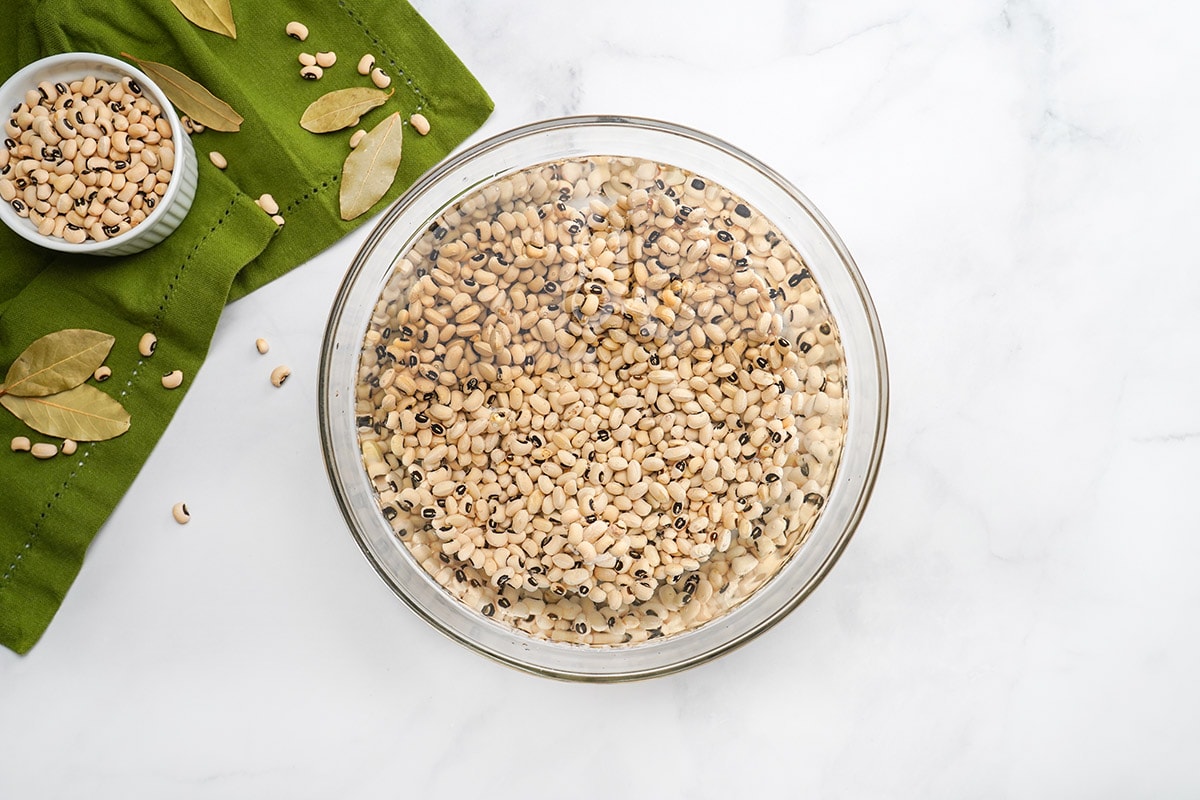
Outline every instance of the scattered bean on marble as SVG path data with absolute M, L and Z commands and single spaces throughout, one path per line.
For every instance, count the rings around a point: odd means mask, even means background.
M 255 343 L 257 351 L 261 354 L 266 354 L 270 348 L 269 342 L 264 338 L 258 338 Z
M 174 141 L 172 128 L 162 109 L 143 94 L 140 86 L 131 79 L 111 81 L 88 76 L 69 82 L 43 82 L 14 108 L 5 126 L 8 137 L 0 151 L 0 196 L 21 216 L 29 219 L 41 235 L 58 237 L 72 243 L 107 240 L 125 233 L 144 220 L 166 191 L 174 166 Z
M 175 521 L 180 524 L 187 524 L 190 520 L 190 513 L 185 502 L 179 502 L 174 505 L 172 509 L 172 515 Z
M 593 646 L 632 644 L 689 630 L 725 614 L 769 580 L 804 542 L 832 486 L 846 432 L 845 364 L 836 324 L 801 256 L 767 218 L 720 184 L 669 165 L 629 158 L 589 157 L 547 163 L 488 183 L 441 215 L 397 260 L 370 318 L 359 361 L 356 412 L 363 463 L 384 517 L 423 568 L 452 595 L 480 612 L 534 637 Z
M 281 387 L 291 374 L 291 369 L 284 365 L 280 365 L 275 368 L 270 375 L 271 383 L 276 387 Z

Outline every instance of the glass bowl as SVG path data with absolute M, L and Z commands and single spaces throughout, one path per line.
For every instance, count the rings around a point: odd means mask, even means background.
M 883 339 L 870 297 L 848 251 L 819 210 L 781 176 L 737 148 L 700 132 L 664 122 L 627 117 L 576 117 L 544 121 L 526 125 L 473 146 L 429 172 L 387 211 L 355 258 L 334 301 L 323 344 L 318 397 L 321 437 L 328 473 L 339 504 L 355 540 L 377 572 L 402 600 L 430 624 L 456 641 L 508 665 L 544 676 L 570 680 L 617 681 L 639 679 L 681 670 L 701 663 L 745 643 L 780 620 L 813 591 L 838 559 L 863 514 L 881 458 L 886 425 L 888 384 Z M 796 489 L 801 479 L 791 477 L 790 471 L 784 485 L 792 489 L 785 497 L 792 502 L 786 505 L 781 501 L 776 520 L 786 514 L 789 520 L 801 518 L 800 510 L 808 526 L 791 539 L 790 548 L 779 553 L 768 575 L 751 580 L 758 572 L 744 579 L 754 588 L 743 597 L 701 624 L 680 622 L 696 587 L 692 582 L 683 582 L 697 562 L 683 557 L 693 554 L 701 560 L 712 553 L 711 559 L 720 558 L 714 547 L 729 547 L 729 537 L 721 539 L 721 545 L 684 546 L 684 550 L 663 550 L 664 553 L 675 553 L 672 563 L 684 565 L 678 566 L 662 580 L 675 582 L 672 589 L 662 589 L 665 584 L 655 584 L 653 603 L 659 603 L 661 597 L 669 597 L 679 615 L 647 633 L 644 622 L 634 622 L 633 613 L 662 614 L 662 604 L 647 611 L 640 601 L 645 598 L 629 598 L 632 605 L 623 606 L 611 581 L 596 590 L 602 572 L 594 555 L 586 562 L 575 560 L 575 576 L 552 570 L 526 576 L 533 588 L 537 579 L 544 587 L 553 573 L 554 581 L 549 585 L 560 596 L 564 593 L 583 604 L 583 589 L 593 586 L 593 605 L 586 608 L 603 610 L 610 607 L 594 599 L 598 592 L 606 591 L 610 602 L 628 611 L 628 627 L 614 616 L 605 625 L 616 625 L 606 630 L 626 632 L 622 636 L 601 633 L 599 628 L 591 629 L 580 611 L 578 626 L 587 641 L 601 644 L 556 641 L 545 637 L 553 635 L 559 638 L 573 637 L 571 628 L 564 631 L 558 617 L 551 614 L 550 622 L 539 617 L 537 622 L 551 627 L 520 630 L 508 621 L 499 621 L 496 607 L 491 602 L 481 605 L 480 592 L 492 592 L 487 585 L 472 591 L 460 569 L 456 580 L 443 576 L 440 583 L 433 573 L 439 565 L 431 560 L 428 549 L 402 541 L 396 530 L 405 529 L 410 542 L 417 542 L 407 524 L 396 522 L 396 502 L 409 511 L 413 505 L 397 500 L 393 490 L 387 502 L 395 501 L 386 516 L 379 497 L 385 468 L 417 471 L 410 489 L 415 492 L 420 478 L 416 466 L 399 466 L 404 457 L 391 457 L 391 461 L 380 469 L 367 471 L 374 454 L 381 452 L 378 446 L 371 450 L 371 458 L 363 458 L 369 446 L 363 442 L 372 436 L 372 419 L 362 419 L 359 396 L 378 389 L 378 376 L 372 378 L 376 389 L 364 388 L 360 377 L 376 359 L 369 352 L 374 346 L 377 353 L 384 351 L 377 329 L 383 324 L 376 306 L 382 308 L 389 298 L 416 290 L 417 281 L 428 280 L 429 270 L 414 267 L 412 261 L 429 255 L 445 234 L 443 223 L 448 219 L 457 219 L 455 207 L 465 200 L 467 209 L 482 202 L 470 198 L 487 198 L 499 203 L 507 202 L 507 190 L 515 186 L 518 195 L 531 182 L 523 176 L 538 165 L 595 164 L 611 157 L 632 160 L 630 169 L 648 162 L 659 167 L 658 175 L 675 182 L 678 192 L 677 203 L 667 204 L 676 213 L 675 223 L 685 224 L 692 209 L 686 205 L 688 191 L 702 194 L 707 181 L 717 192 L 722 186 L 735 198 L 726 207 L 732 209 L 737 199 L 745 200 L 736 206 L 736 214 L 744 214 L 750 220 L 752 207 L 757 215 L 769 221 L 773 233 L 768 238 L 769 243 L 778 244 L 780 235 L 802 260 L 804 279 L 815 281 L 829 317 L 821 318 L 832 321 L 837 341 L 829 342 L 830 325 L 820 325 L 830 348 L 840 348 L 839 369 L 829 374 L 840 377 L 846 403 L 838 410 L 843 438 L 831 445 L 831 453 L 840 445 L 840 456 L 835 456 L 833 466 L 828 467 L 829 485 L 825 494 L 808 493 Z M 558 197 L 563 214 L 575 214 L 566 204 L 577 207 L 580 224 L 592 225 L 587 215 L 592 214 L 596 226 L 607 225 L 614 217 L 604 217 L 606 206 L 589 207 L 586 199 L 580 201 L 579 196 L 586 194 L 587 187 L 570 198 L 566 190 Z M 771 293 L 771 297 L 781 297 L 782 320 L 804 319 L 806 312 L 800 310 L 792 316 L 785 304 L 793 304 L 796 294 L 808 285 L 800 286 L 801 276 L 787 275 L 788 286 L 799 287 L 791 295 Z M 713 586 L 722 585 L 722 590 L 740 584 L 732 576 L 742 574 L 730 564 L 720 567 L 720 574 L 705 573 L 704 582 L 711 578 Z M 514 246 L 517 259 L 526 258 L 513 264 L 528 263 L 530 259 L 542 257 L 543 249 L 535 237 L 528 245 L 523 242 Z M 795 344 L 782 336 L 777 341 L 781 352 L 813 340 L 810 336 L 801 341 L 805 329 L 785 329 L 782 334 L 795 336 Z M 451 531 L 451 525 L 443 525 L 441 515 L 448 513 L 432 507 L 422 509 L 428 516 L 438 515 L 434 523 L 427 523 L 422 535 L 433 537 L 435 523 L 440 531 Z M 617 176 L 602 171 L 595 182 L 593 195 L 600 196 L 615 184 L 618 188 L 611 191 L 619 193 L 625 184 L 600 183 L 606 177 L 617 182 Z M 762 395 L 799 391 L 794 381 L 786 388 L 782 379 L 775 385 L 764 382 Z M 480 353 L 490 352 L 491 345 L 501 346 L 494 331 L 483 333 L 484 344 L 467 344 Z M 483 421 L 493 426 L 487 430 L 507 430 L 503 408 Z M 813 411 L 811 397 L 807 406 L 802 402 L 793 403 L 801 411 L 793 412 L 798 427 L 805 410 L 810 417 L 821 418 L 821 414 Z M 554 179 L 576 180 L 579 172 L 574 167 L 551 170 Z M 690 335 L 686 325 L 675 325 L 683 334 L 671 334 L 671 322 L 654 329 L 668 331 L 661 335 L 687 339 Z M 699 525 L 687 525 L 687 532 L 698 531 L 699 541 L 707 534 L 704 523 L 693 516 L 684 521 Z M 434 401 L 430 386 L 414 389 L 410 383 L 400 390 L 414 395 L 423 392 L 426 400 Z M 564 518 L 567 514 L 553 510 L 561 507 L 561 496 L 552 501 L 548 491 L 541 502 Z M 617 210 L 619 224 L 627 224 L 621 213 L 635 220 L 627 195 L 624 206 Z M 750 498 L 736 508 L 749 507 L 746 513 L 762 513 L 767 520 L 762 504 L 750 504 Z M 744 221 L 732 218 L 736 215 L 730 211 L 722 222 L 717 219 L 716 226 L 742 224 Z M 728 518 L 712 523 L 711 541 L 719 541 L 717 529 L 726 526 Z M 632 304 L 614 310 L 627 320 L 633 321 Z M 536 334 L 551 347 L 550 340 L 559 333 L 549 329 Z M 766 481 L 779 481 L 780 475 L 767 475 L 763 466 L 755 474 Z M 509 593 L 524 591 L 506 584 L 507 577 L 499 582 L 499 589 Z M 483 189 L 502 178 L 507 189 Z M 734 279 L 739 291 L 751 279 L 741 276 Z M 442 561 L 450 566 L 444 571 L 447 575 L 455 570 L 448 556 L 442 555 Z M 456 318 L 465 332 L 470 314 Z M 654 342 L 649 323 L 639 331 Z M 664 264 L 676 260 L 663 256 L 656 268 L 666 270 Z M 755 523 L 736 519 L 737 531 Z M 679 275 L 670 272 L 671 286 L 680 285 Z M 397 335 L 389 326 L 384 332 L 390 342 Z M 643 239 L 639 238 L 639 250 L 627 249 L 637 261 Z M 526 286 L 532 292 L 545 291 L 549 286 Z M 455 493 L 461 496 L 469 488 L 459 483 Z M 762 525 L 754 526 L 754 541 L 762 534 Z M 524 566 L 524 559 L 518 559 L 515 549 L 511 562 Z M 749 242 L 751 229 L 747 225 L 741 234 Z M 422 324 L 441 325 L 446 321 L 438 318 Z M 522 495 L 537 492 L 540 488 L 522 488 Z M 803 503 L 814 505 L 816 510 L 796 508 Z M 371 329 L 371 343 L 364 350 L 364 342 Z M 785 467 L 796 467 L 801 460 L 788 461 Z M 706 592 L 705 609 L 712 598 L 712 591 Z M 679 172 L 694 190 L 680 183 Z M 632 273 L 631 259 L 621 263 Z M 416 558 L 415 551 L 424 558 L 427 569 Z M 749 269 L 740 258 L 737 270 Z M 471 599 L 464 601 L 446 586 Z M 374 433 L 381 433 L 380 423 L 374 422 Z M 432 253 L 428 267 L 441 255 Z M 453 497 L 438 501 L 442 509 L 448 508 L 445 501 Z M 653 201 L 661 214 L 661 198 Z M 783 277 L 775 264 L 775 280 Z M 586 434 L 574 437 L 575 443 L 587 438 Z M 595 514 L 577 524 L 595 521 Z M 659 468 L 647 460 L 645 469 Z M 702 337 L 695 338 L 695 347 L 701 347 Z M 604 518 L 616 525 L 613 513 Z M 667 246 L 661 243 L 657 251 L 661 255 Z M 813 326 L 817 324 L 814 316 L 806 316 Z M 690 613 L 692 620 L 700 619 L 693 609 Z M 426 485 L 424 489 L 437 493 L 437 488 Z M 487 399 L 489 404 L 496 402 L 494 393 Z M 517 594 L 519 603 L 525 603 L 524 595 Z M 588 269 L 595 269 L 595 260 L 590 260 Z M 630 556 L 644 557 L 639 549 Z M 714 209 L 725 200 L 712 201 Z M 688 397 L 686 389 L 676 402 Z M 510 229 L 513 217 L 504 218 Z M 474 340 L 482 336 L 473 328 Z M 708 321 L 720 321 L 720 313 Z M 774 338 L 762 347 L 774 346 Z M 531 352 L 538 348 L 529 340 Z M 821 381 L 821 394 L 825 392 L 825 382 Z M 534 360 L 531 355 L 524 363 L 528 365 Z M 534 216 L 528 225 L 536 228 Z M 674 409 L 668 399 L 665 409 Z M 535 184 L 532 193 L 543 189 Z M 731 551 L 745 553 L 745 547 Z M 488 565 L 494 571 L 498 561 Z M 532 308 L 533 304 L 518 306 L 520 308 Z M 611 558 L 603 564 L 613 566 Z M 677 457 L 686 460 L 681 450 Z M 483 557 L 474 555 L 477 564 Z M 483 584 L 482 576 L 474 585 Z M 489 234 L 480 230 L 480 238 Z M 628 338 L 620 333 L 620 342 Z M 697 452 L 687 454 L 698 459 Z M 552 537 L 542 538 L 543 545 Z M 530 600 L 531 607 L 536 607 L 536 601 Z M 682 503 L 675 503 L 677 513 Z M 669 216 L 664 225 L 671 226 Z M 415 517 L 414 526 L 422 521 Z M 751 551 L 757 559 L 759 551 Z M 393 482 L 392 490 L 400 489 Z M 576 588 L 579 579 L 585 582 Z M 533 553 L 530 560 L 537 564 Z M 466 243 L 475 240 L 467 236 Z M 612 308 L 603 313 L 613 314 Z M 573 540 L 571 546 L 581 545 Z M 495 375 L 493 368 L 487 375 Z M 661 400 L 663 395 L 653 392 Z M 619 558 L 616 566 L 623 566 Z M 533 414 L 541 413 L 534 407 Z M 688 462 L 699 466 L 699 461 Z M 603 575 L 615 574 L 610 570 Z M 620 551 L 623 556 L 627 551 Z

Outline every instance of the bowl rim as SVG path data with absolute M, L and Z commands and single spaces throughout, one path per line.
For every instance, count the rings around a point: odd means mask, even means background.
M 562 680 L 607 683 L 640 680 L 678 672 L 709 661 L 745 645 L 778 623 L 816 589 L 840 558 L 861 521 L 873 492 L 885 447 L 889 404 L 889 377 L 884 339 L 875 306 L 856 264 L 843 241 L 817 207 L 782 175 L 741 149 L 717 137 L 683 125 L 645 117 L 617 115 L 577 115 L 547 119 L 518 126 L 476 143 L 431 168 L 385 210 L 355 255 L 335 295 L 323 337 L 318 372 L 317 399 L 321 446 L 331 487 L 352 536 L 375 571 L 402 601 L 441 634 L 491 659 L 524 672 Z M 340 477 L 334 446 L 333 406 L 338 387 L 330 384 L 339 323 L 348 311 L 347 300 L 375 250 L 397 220 L 440 181 L 482 155 L 519 140 L 552 132 L 583 127 L 636 129 L 683 137 L 738 159 L 779 188 L 807 214 L 838 257 L 853 288 L 868 326 L 877 401 L 870 419 L 874 425 L 871 449 L 858 492 L 842 530 L 808 579 L 784 602 L 746 631 L 694 655 L 650 668 L 598 673 L 549 667 L 482 645 L 468 635 L 442 623 L 398 585 L 381 564 L 355 519 L 353 503 Z M 665 644 L 704 630 L 723 617 L 731 616 L 778 577 L 794 561 L 794 552 L 774 576 L 743 601 L 706 625 L 658 641 Z M 442 210 L 465 195 L 465 191 L 448 199 L 440 197 Z M 534 165 L 522 163 L 504 169 L 505 175 Z M 558 643 L 529 639 L 541 645 L 569 647 Z M 628 652 L 646 644 L 613 649 Z M 479 617 L 493 626 L 501 623 Z M 474 188 L 491 180 L 484 177 Z M 519 631 L 512 631 L 513 636 L 525 636 Z
M 98 64 L 131 77 L 141 85 L 144 93 L 148 91 L 154 95 L 153 99 L 166 115 L 172 132 L 172 139 L 177 142 L 187 135 L 176 109 L 156 82 L 135 66 L 113 56 L 87 51 L 70 51 L 44 57 L 24 66 L 0 85 L 0 100 L 11 91 L 19 91 L 22 99 L 29 87 L 36 87 L 37 81 L 30 82 L 30 76 L 52 69 L 60 69 L 67 73 L 75 73 L 71 66 L 79 62 Z M 9 203 L 0 203 L 0 217 L 9 229 L 32 243 L 45 248 L 71 254 L 101 254 L 127 245 L 149 230 L 152 218 L 158 216 L 160 211 L 171 206 L 182 190 L 183 181 L 172 179 L 163 197 L 143 222 L 133 226 L 128 231 L 100 242 L 91 240 L 75 244 L 54 236 L 45 236 L 39 233 L 30 220 L 19 216 Z M 0 110 L 7 120 L 11 115 L 11 105 L 0 105 Z M 176 146 L 178 160 L 184 160 L 184 148 Z M 176 169 L 183 170 L 183 164 L 177 164 Z

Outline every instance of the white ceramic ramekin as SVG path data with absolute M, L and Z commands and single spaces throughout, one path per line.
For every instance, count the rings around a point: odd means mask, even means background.
M 68 253 L 105 256 L 121 256 L 143 251 L 160 242 L 178 227 L 190 209 L 196 189 L 197 169 L 195 151 L 175 109 L 159 87 L 141 71 L 123 61 L 96 53 L 70 52 L 43 58 L 21 69 L 0 87 L 0 112 L 6 117 L 23 102 L 26 92 L 44 81 L 68 83 L 90 75 L 110 81 L 131 77 L 141 85 L 144 95 L 161 108 L 171 127 L 175 150 L 175 165 L 167 191 L 147 218 L 127 231 L 102 242 L 89 240 L 75 245 L 58 237 L 41 235 L 31 220 L 22 217 L 7 203 L 0 203 L 0 219 L 16 233 L 39 246 Z

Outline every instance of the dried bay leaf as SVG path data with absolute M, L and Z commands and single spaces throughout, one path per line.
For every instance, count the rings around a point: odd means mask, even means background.
M 122 53 L 123 57 L 133 61 L 159 86 L 167 97 L 180 111 L 209 128 L 219 131 L 230 132 L 238 131 L 244 118 L 225 102 L 214 95 L 203 86 L 174 68 L 161 63 L 139 59 L 126 53 Z
M 344 163 L 339 192 L 340 212 L 343 220 L 351 220 L 366 212 L 387 193 L 393 183 L 401 160 L 403 126 L 398 112 L 385 118 L 363 137 L 357 148 L 351 151 Z
M 356 87 L 332 91 L 321 96 L 307 107 L 300 120 L 301 126 L 310 132 L 323 133 L 341 130 L 356 124 L 365 113 L 383 104 L 392 95 L 376 88 L 362 87 Z
M 236 26 L 233 18 L 230 0 L 171 0 L 176 8 L 192 23 L 207 30 L 236 39 Z
M 126 432 L 130 426 L 130 415 L 117 401 L 93 386 L 85 384 L 47 397 L 21 397 L 8 394 L 0 397 L 1 404 L 33 429 L 49 436 L 73 439 L 77 441 L 97 441 L 113 438 Z
M 26 397 L 41 397 L 68 390 L 86 381 L 106 358 L 115 340 L 113 336 L 98 331 L 83 329 L 65 329 L 39 338 L 21 353 L 9 368 L 3 393 Z

